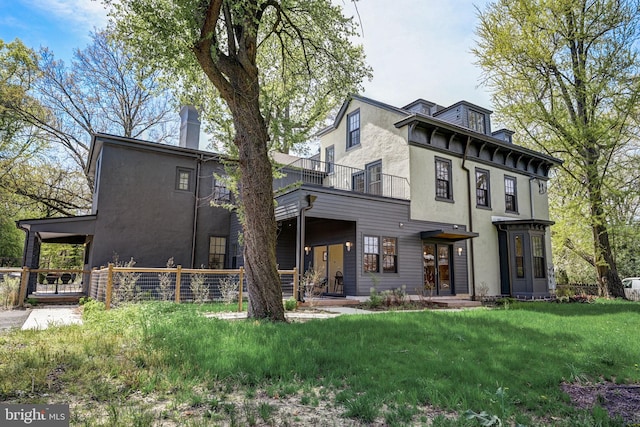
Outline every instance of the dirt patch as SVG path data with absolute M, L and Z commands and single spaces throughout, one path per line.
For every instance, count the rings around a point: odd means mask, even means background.
M 570 396 L 572 402 L 577 408 L 586 409 L 591 409 L 596 406 L 599 406 L 606 410 L 611 418 L 620 417 L 627 424 L 635 424 L 640 423 L 640 384 L 636 384 L 620 385 L 609 382 L 594 384 L 573 384 L 563 383 L 561 386 L 562 390 Z

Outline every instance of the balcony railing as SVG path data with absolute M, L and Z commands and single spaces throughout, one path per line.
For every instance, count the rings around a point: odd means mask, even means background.
M 275 179 L 274 186 L 276 192 L 297 184 L 319 186 L 391 198 L 410 200 L 409 181 L 402 177 L 380 173 L 374 169 L 366 170 L 310 159 L 300 159 L 284 167 L 280 171 L 285 176 Z

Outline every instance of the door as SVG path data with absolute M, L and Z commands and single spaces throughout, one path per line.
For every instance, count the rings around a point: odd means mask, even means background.
M 423 243 L 424 286 L 424 293 L 427 295 L 441 296 L 452 295 L 451 264 L 452 245 L 445 244 Z
M 344 294 L 343 284 L 344 252 L 344 248 L 343 244 L 335 244 L 326 246 L 317 246 L 313 247 L 314 255 L 313 267 L 316 272 L 324 277 L 325 288 L 325 292 L 331 294 L 336 294 L 340 295 Z

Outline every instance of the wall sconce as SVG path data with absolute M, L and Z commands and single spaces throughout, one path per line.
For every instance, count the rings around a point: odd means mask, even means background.
M 399 228 L 403 228 L 404 227 L 404 223 L 403 222 L 399 222 Z
M 311 247 L 307 246 L 304 247 L 304 248 L 306 255 L 310 255 L 309 254 L 311 250 Z
M 353 243 L 349 241 L 348 240 L 345 244 L 347 251 L 350 252 L 353 245 Z
M 463 249 L 462 247 L 458 247 L 457 250 L 458 256 L 462 256 Z

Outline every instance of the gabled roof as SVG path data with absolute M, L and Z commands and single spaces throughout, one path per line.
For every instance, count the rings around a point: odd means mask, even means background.
M 409 112 L 400 108 L 362 96 L 353 94 L 348 97 L 344 102 L 341 107 L 332 124 L 319 131 L 316 135 L 321 136 L 331 131 L 336 129 L 344 116 L 352 100 L 356 100 L 397 114 L 407 116 Z

